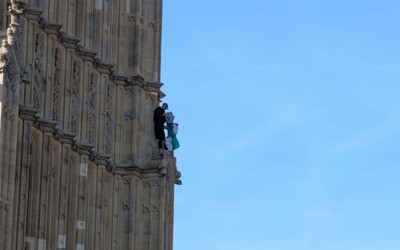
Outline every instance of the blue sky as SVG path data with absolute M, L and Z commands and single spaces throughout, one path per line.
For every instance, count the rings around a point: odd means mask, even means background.
M 174 250 L 400 250 L 400 18 L 398 1 L 344 1 L 254 0 L 233 2 L 226 0 L 164 0 L 162 66 L 163 91 L 168 95 L 164 98 L 180 125 L 178 136 L 181 146 L 175 153 L 182 176 L 183 186 L 176 186 Z

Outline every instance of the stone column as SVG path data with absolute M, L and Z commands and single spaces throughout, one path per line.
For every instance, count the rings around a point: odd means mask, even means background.
M 0 2 L 0 31 L 2 31 L 6 30 L 7 24 L 7 2 L 9 1 L 4 1 L 4 0 Z
M 3 42 L 0 52 L 0 248 L 5 249 L 10 249 L 11 245 L 13 216 L 13 208 L 15 183 L 15 178 L 17 151 L 18 121 L 19 99 L 20 75 L 20 71 L 16 59 L 13 46 L 13 36 L 17 28 L 17 24 L 13 17 L 11 26 L 8 30 L 8 37 Z

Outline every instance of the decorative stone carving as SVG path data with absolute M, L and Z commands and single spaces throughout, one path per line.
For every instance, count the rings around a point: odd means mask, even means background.
M 94 161 L 98 158 L 98 154 L 94 149 L 90 149 L 89 159 L 92 161 Z
M 20 18 L 20 15 L 26 10 L 27 6 L 27 4 L 20 1 L 15 1 L 14 5 L 11 4 L 9 7 L 9 12 L 11 16 L 11 23 L 14 24 L 18 23 Z
M 43 121 L 40 115 L 39 114 L 35 114 L 34 119 L 34 124 L 36 127 L 40 127 L 40 125 L 41 125 Z
M 44 41 L 43 34 L 39 32 L 40 33 L 36 33 L 35 38 L 35 47 L 34 52 L 35 50 L 34 67 L 34 79 L 32 89 L 33 93 L 32 94 L 33 108 L 38 109 L 40 108 L 41 91 L 43 84 L 42 59 L 43 61 L 43 43 Z
M 70 152 L 69 154 L 69 150 L 70 149 L 66 148 L 65 147 L 66 151 L 64 155 L 64 158 L 63 159 L 65 163 L 68 163 L 69 156 Z
M 14 114 L 13 109 L 13 100 L 16 93 L 15 93 L 18 75 L 18 72 L 16 64 L 14 60 L 12 60 L 12 53 L 7 54 L 0 54 L 0 73 L 4 73 L 4 85 L 6 89 L 5 94 L 3 101 L 3 116 L 6 118 L 11 120 Z M 3 47 L 10 49 L 9 45 L 5 43 Z
M 109 83 L 107 86 L 106 95 L 106 149 L 106 153 L 110 154 L 112 151 L 113 130 L 113 102 L 113 95 L 114 89 L 113 85 Z
M 164 209 L 164 213 L 167 215 L 170 215 L 171 213 L 171 206 L 168 204 L 167 204 Z
M 125 112 L 124 116 L 125 118 L 125 120 L 133 120 L 133 116 L 134 118 L 133 112 Z
M 134 15 L 128 15 L 128 22 L 135 22 L 136 20 L 136 16 Z
M 56 167 L 55 166 L 51 166 L 49 169 L 49 175 L 51 178 L 55 178 L 56 176 Z
M 105 185 L 109 184 L 112 179 L 112 175 L 111 175 L 107 173 L 103 172 L 102 179 L 103 182 L 104 180 Z
M 129 87 L 125 88 L 126 93 L 130 95 L 132 97 L 133 97 L 135 92 L 134 93 L 134 88 L 132 87 Z M 127 78 L 131 80 L 133 78 L 129 77 L 131 78 Z
M 77 52 L 79 56 L 83 56 L 84 52 L 84 47 L 82 45 L 78 44 L 77 43 L 76 48 Z
M 72 104 L 71 109 L 71 131 L 75 133 L 79 132 L 78 131 L 78 122 L 80 119 L 80 90 L 81 70 L 81 64 L 79 61 L 75 60 L 73 63 L 73 67 L 72 88 L 72 95 L 71 100 Z
M 19 60 L 19 61 L 23 61 L 25 54 L 24 50 L 25 48 L 23 41 L 24 41 L 24 32 L 26 24 L 26 23 L 25 19 L 21 18 L 19 19 L 19 23 L 16 29 L 15 36 L 15 40 L 14 44 L 16 53 Z
M 58 33 L 58 37 L 59 41 L 64 42 L 65 41 L 67 36 L 66 33 L 61 31 L 61 32 Z
M 143 185 L 145 188 L 158 187 L 160 186 L 160 184 L 158 180 L 150 180 L 143 182 Z
M 157 204 L 151 204 L 151 211 L 154 212 L 159 212 L 159 205 Z
M 178 185 L 181 185 L 182 183 L 181 179 L 180 181 L 181 176 L 181 172 L 180 171 L 176 171 L 175 174 L 174 179 L 174 183 Z
M 130 185 L 131 181 L 130 179 L 124 179 L 123 182 L 124 187 L 125 186 Z
M 90 80 L 89 101 L 89 132 L 88 130 L 89 136 L 89 143 L 93 145 L 96 141 L 97 128 L 96 124 L 97 118 L 97 102 L 96 95 L 97 97 L 98 79 L 97 74 L 93 73 L 91 73 Z
M 181 173 L 177 170 L 176 165 L 176 163 L 174 163 L 175 166 L 172 172 L 168 168 L 168 167 L 171 163 L 173 155 L 172 154 L 167 152 L 165 156 L 163 158 L 159 166 L 159 172 L 161 176 L 166 176 L 174 181 L 175 184 L 180 185 L 182 184 L 182 181 L 180 179 L 181 177 Z
M 165 176 L 166 175 L 168 171 L 167 172 L 168 163 L 168 159 L 167 157 L 163 157 L 163 158 L 159 166 L 159 173 L 161 176 Z
M 130 201 L 128 200 L 124 201 L 122 201 L 121 204 L 121 206 L 123 210 L 131 210 L 131 208 Z
M 8 203 L 6 201 L 2 200 L 0 200 L 0 212 L 2 210 L 6 210 L 7 212 L 8 208 Z
M 44 148 L 47 152 L 48 153 L 50 149 L 51 144 L 50 142 L 49 135 L 46 135 L 45 138 Z
M 24 137 L 24 141 L 25 143 L 29 143 L 31 140 L 31 128 L 30 124 L 26 124 L 24 128 L 25 133 Z
M 115 167 L 115 163 L 110 159 L 109 158 L 106 162 L 106 168 L 110 173 Z
M 72 149 L 76 151 L 77 150 L 81 147 L 79 146 L 81 146 L 77 137 L 73 138 L 71 146 Z
M 54 129 L 53 134 L 54 138 L 58 140 L 63 136 L 63 132 L 61 128 L 58 126 L 57 125 Z
M 54 73 L 53 78 L 54 80 L 53 85 L 52 106 L 52 110 L 53 120 L 59 121 L 60 117 L 59 118 L 61 111 L 61 99 L 60 94 L 62 86 L 61 77 L 62 64 L 62 60 L 60 48 L 55 48 L 54 55 Z
M 47 19 L 43 17 L 42 16 L 39 20 L 39 24 L 42 29 L 46 29 L 48 27 L 49 23 Z
M 107 197 L 103 199 L 103 205 L 104 207 L 108 207 L 109 205 L 109 200 Z
M 150 203 L 143 203 L 142 206 L 142 212 L 145 213 L 149 213 L 158 212 L 160 211 L 159 206 L 159 204 L 154 202 Z
M 133 120 L 135 117 L 134 112 L 130 107 L 129 110 L 124 113 L 124 118 L 126 121 Z M 134 98 L 135 89 L 131 86 L 125 88 L 125 92 L 128 98 Z M 132 77 L 130 77 L 129 76 L 128 81 L 132 81 Z
M 151 211 L 151 209 L 149 205 L 148 204 L 144 204 L 143 202 L 142 207 L 142 212 L 145 213 L 150 213 Z

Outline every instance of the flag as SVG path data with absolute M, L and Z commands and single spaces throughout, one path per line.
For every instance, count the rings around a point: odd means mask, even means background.
M 168 138 L 166 140 L 167 143 L 166 143 L 169 150 L 172 151 L 180 147 L 180 145 L 176 135 L 178 131 L 179 125 L 178 123 L 167 123 Z M 170 145 L 167 144 L 172 144 Z M 168 147 L 169 146 L 171 147 Z

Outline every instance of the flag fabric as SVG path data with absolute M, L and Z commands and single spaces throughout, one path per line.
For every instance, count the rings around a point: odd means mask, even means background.
M 174 123 L 174 119 L 175 117 L 172 112 L 168 112 L 167 114 L 166 112 L 166 122 L 167 126 L 168 136 L 166 139 L 166 146 L 170 152 L 180 147 L 180 145 L 176 135 L 178 131 L 179 125 L 178 123 Z
M 166 145 L 169 150 L 172 151 L 180 147 L 180 145 L 176 135 L 178 131 L 179 125 L 178 123 L 167 123 L 167 126 L 168 136 L 166 139 Z

